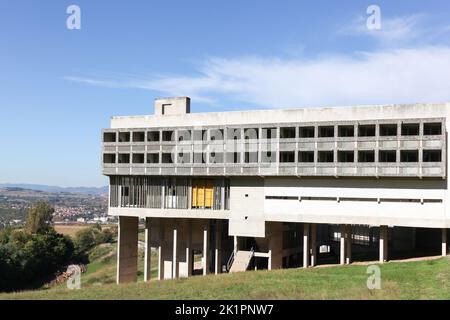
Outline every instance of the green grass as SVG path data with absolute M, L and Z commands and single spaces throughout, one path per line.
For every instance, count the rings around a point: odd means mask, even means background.
M 188 279 L 161 281 L 154 280 L 149 283 L 140 282 L 126 285 L 104 284 L 94 286 L 86 283 L 92 276 L 98 280 L 102 272 L 109 276 L 115 273 L 115 266 L 107 271 L 93 266 L 94 271 L 88 271 L 84 276 L 81 290 L 70 290 L 60 287 L 45 290 L 5 294 L 0 294 L 0 299 L 182 299 L 450 299 L 450 261 L 448 257 L 435 260 L 398 263 L 394 262 L 381 265 L 382 288 L 378 290 L 369 290 L 366 285 L 368 277 L 367 266 L 357 265 L 305 269 L 293 269 L 269 271 L 252 271 L 243 273 L 202 276 L 196 276 Z

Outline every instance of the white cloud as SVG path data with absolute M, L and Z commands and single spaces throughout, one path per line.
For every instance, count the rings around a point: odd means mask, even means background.
M 448 78 L 450 71 L 450 47 L 424 47 L 412 49 L 383 50 L 375 52 L 366 52 L 343 56 L 329 56 L 312 59 L 296 59 L 284 60 L 253 57 L 229 59 L 214 58 L 208 60 L 200 67 L 196 76 L 185 75 L 164 77 L 146 80 L 130 77 L 111 81 L 107 80 L 71 77 L 66 77 L 67 80 L 76 81 L 94 85 L 135 88 L 150 90 L 169 96 L 187 95 L 198 101 L 212 103 L 225 98 L 229 101 L 243 102 L 264 107 L 293 107 L 339 105 L 419 102 L 437 102 L 450 101 L 450 82 Z

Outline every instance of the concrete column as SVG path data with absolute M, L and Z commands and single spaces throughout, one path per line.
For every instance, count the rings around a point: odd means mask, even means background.
M 118 240 L 117 261 L 117 274 L 116 278 L 117 284 L 133 282 L 136 282 L 137 278 L 137 267 L 138 245 L 138 217 L 131 217 L 119 216 Z
M 306 223 L 304 223 L 303 240 L 303 268 L 307 268 L 309 265 L 309 238 L 310 224 Z
M 236 236 L 233 237 L 234 245 L 233 250 L 236 251 L 238 250 L 238 237 Z
M 173 250 L 172 255 L 173 253 L 172 266 L 172 279 L 174 279 L 178 277 L 177 270 L 177 264 L 178 266 L 177 257 L 177 230 L 175 227 L 173 230 Z
M 345 225 L 340 225 L 340 264 L 343 265 L 345 264 L 345 247 L 346 243 L 345 239 L 346 227 Z
M 352 247 L 352 227 L 351 225 L 347 225 L 346 236 L 346 250 L 345 255 L 346 257 L 345 262 L 346 264 L 350 264 L 351 263 Z
M 317 224 L 313 223 L 315 224 L 311 224 L 311 266 L 313 267 L 317 265 L 317 250 L 316 246 L 317 238 Z
M 151 254 L 150 233 L 150 218 L 146 218 L 145 225 L 145 237 L 144 258 L 144 281 L 146 282 L 150 281 L 151 275 Z
M 388 253 L 388 226 L 380 226 L 380 230 L 379 249 L 379 262 L 382 263 L 386 261 L 387 261 Z
M 205 225 L 203 233 L 203 275 L 205 276 L 208 272 L 209 265 L 208 260 L 209 256 L 208 255 L 208 226 Z
M 160 242 L 160 245 L 158 247 L 158 280 L 162 280 L 163 278 L 163 265 L 162 250 L 162 246 Z
M 272 270 L 272 251 L 273 250 L 269 249 L 268 254 L 269 255 L 268 260 L 268 270 Z
M 221 260 L 221 249 L 220 251 L 221 243 L 221 225 L 220 221 L 217 221 L 216 224 L 216 234 L 215 241 L 216 239 L 215 246 L 215 273 L 216 275 L 222 271 L 221 268 L 222 263 Z
M 442 256 L 446 256 L 447 254 L 447 230 L 448 229 L 444 228 L 442 230 L 442 243 L 441 248 L 442 252 Z

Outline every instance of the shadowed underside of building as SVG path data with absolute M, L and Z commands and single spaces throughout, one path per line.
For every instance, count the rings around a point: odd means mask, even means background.
M 326 263 L 348 264 L 355 260 L 377 260 L 381 263 L 389 259 L 416 256 L 447 254 L 447 230 L 449 226 L 447 170 L 447 132 L 450 104 L 423 104 L 229 112 L 215 113 L 190 113 L 190 98 L 169 98 L 155 100 L 155 116 L 112 117 L 110 128 L 103 130 L 103 171 L 110 179 L 109 214 L 119 217 L 117 283 L 135 281 L 137 277 L 138 227 L 140 219 L 145 220 L 145 280 L 149 281 L 152 264 L 158 264 L 158 279 L 168 279 L 201 274 L 295 267 L 308 267 Z M 158 261 L 151 261 L 150 248 L 158 250 Z

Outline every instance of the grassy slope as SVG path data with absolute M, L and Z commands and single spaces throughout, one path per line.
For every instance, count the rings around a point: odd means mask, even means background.
M 38 291 L 7 294 L 0 294 L 0 299 L 450 299 L 450 261 L 448 257 L 436 260 L 399 263 L 388 263 L 381 266 L 382 284 L 382 290 L 369 291 L 366 286 L 368 276 L 366 266 L 340 266 L 323 268 L 279 270 L 275 271 L 259 271 L 233 274 L 211 275 L 206 277 L 198 276 L 187 279 L 145 283 L 140 283 L 117 286 L 115 284 L 89 285 L 89 271 L 85 276 L 82 289 L 71 291 L 61 287 Z M 108 273 L 114 274 L 114 266 Z

